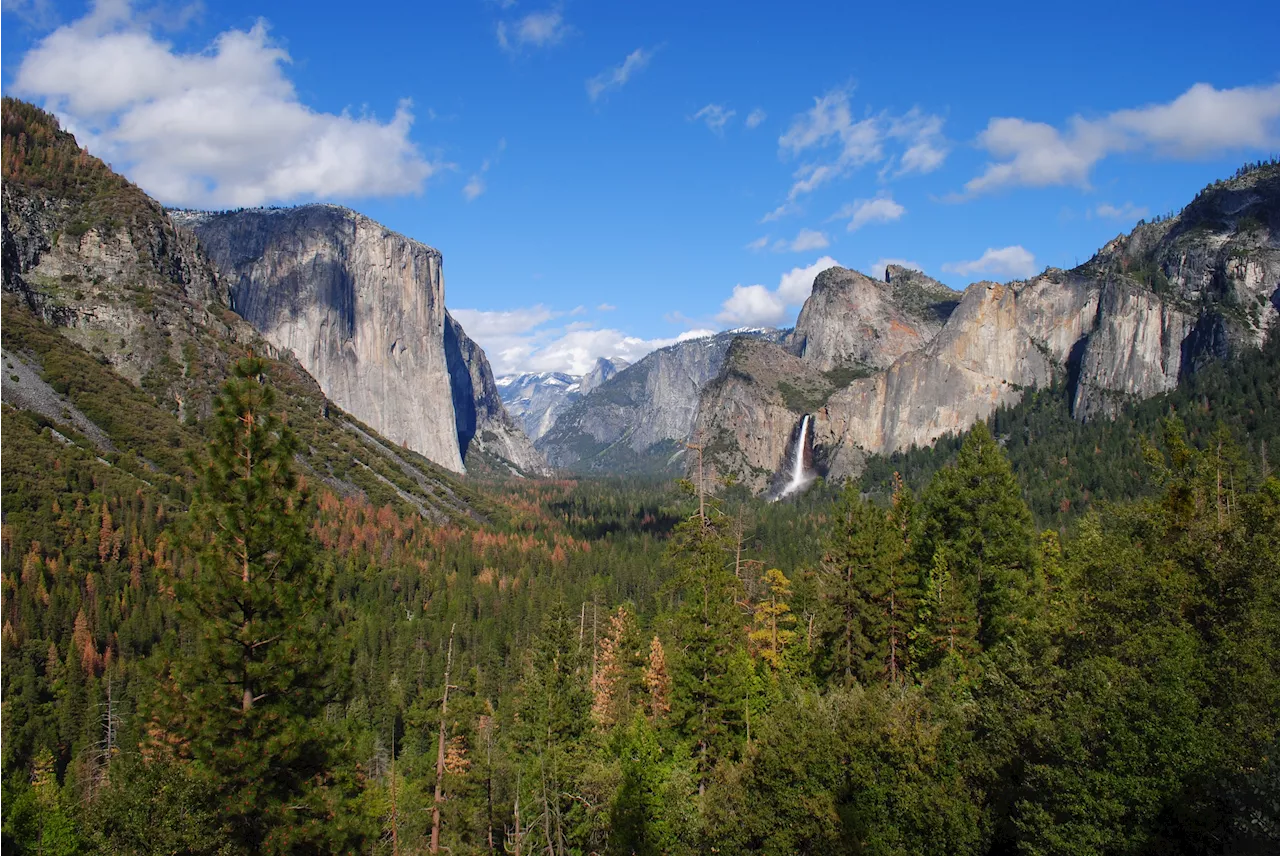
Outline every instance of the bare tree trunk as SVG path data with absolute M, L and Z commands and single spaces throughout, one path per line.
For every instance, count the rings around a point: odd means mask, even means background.
M 432 829 L 429 853 L 435 854 L 439 853 L 439 846 L 441 819 L 441 808 L 443 800 L 443 780 L 445 769 L 446 724 L 447 704 L 451 666 L 453 641 L 456 624 L 451 626 L 444 680 L 444 688 L 441 705 L 436 770 L 436 779 L 432 817 Z

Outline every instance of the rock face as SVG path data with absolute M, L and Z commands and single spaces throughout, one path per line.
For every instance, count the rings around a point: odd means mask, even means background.
M 496 457 L 514 467 L 518 474 L 547 474 L 545 463 L 526 435 L 507 412 L 500 397 L 489 363 L 482 349 L 467 336 L 458 322 L 446 313 L 444 336 L 445 353 L 448 366 L 459 448 L 465 461 L 470 463 L 477 453 Z
M 929 444 L 945 434 L 963 431 L 1001 405 L 1019 401 L 1025 389 L 1066 382 L 1077 420 L 1109 417 L 1125 402 L 1166 392 L 1206 360 L 1227 358 L 1261 342 L 1280 315 L 1280 166 L 1269 165 L 1207 188 L 1177 216 L 1137 227 L 1132 234 L 1115 239 L 1087 263 L 1070 272 L 1051 269 L 1027 282 L 971 284 L 954 310 L 938 299 L 938 330 L 916 311 L 914 328 L 902 320 L 903 303 L 874 281 L 840 269 L 818 280 L 791 342 L 805 367 L 759 349 L 743 352 L 705 392 L 701 424 L 715 436 L 717 470 L 736 474 L 760 491 L 780 464 L 795 424 L 814 402 L 779 395 L 779 377 L 793 377 L 817 390 L 814 368 L 839 387 L 814 409 L 814 456 L 820 470 L 834 479 L 857 475 L 866 456 Z M 837 368 L 852 363 L 877 364 L 875 345 L 884 345 L 882 360 L 905 348 L 883 371 L 845 383 Z M 918 279 L 923 294 L 943 296 Z M 890 268 L 889 283 L 902 274 Z
M 676 466 L 696 422 L 702 389 L 719 374 L 731 342 L 742 332 L 734 331 L 687 341 L 655 351 L 619 373 L 574 403 L 557 420 L 554 427 L 535 444 L 552 466 L 583 471 L 633 472 L 670 470 Z M 757 331 L 747 334 L 777 341 L 783 335 L 777 331 Z
M 704 445 L 704 466 L 711 479 L 730 474 L 756 494 L 774 486 L 779 474 L 785 471 L 797 427 L 805 413 L 814 413 L 834 391 L 831 379 L 812 364 L 797 357 L 778 344 L 757 338 L 737 337 L 730 344 L 721 373 L 703 390 L 694 436 L 700 436 Z M 689 467 L 697 466 L 691 459 Z
M 487 359 L 445 310 L 441 253 L 398 234 L 353 211 L 332 205 L 308 205 L 289 209 L 258 209 L 223 213 L 175 212 L 175 219 L 194 232 L 219 269 L 231 295 L 231 307 L 281 350 L 292 351 L 329 398 L 388 438 L 457 473 L 464 470 L 464 456 L 474 450 L 503 458 L 521 472 L 540 473 L 544 465 L 517 424 L 505 413 Z
M 526 434 L 535 441 L 551 430 L 560 414 L 581 397 L 599 386 L 630 365 L 625 359 L 615 357 L 611 359 L 599 358 L 589 373 L 580 376 L 559 372 L 527 373 L 500 377 L 496 382 L 504 404 L 511 415 L 520 421 Z
M 296 208 L 246 210 L 221 214 L 179 213 L 174 218 L 194 231 L 229 286 L 232 308 L 279 348 L 293 352 L 331 400 L 397 444 L 402 444 L 447 468 L 461 473 L 463 466 L 444 342 L 445 312 L 441 253 L 398 234 L 349 209 L 326 205 L 309 205 Z
M 875 280 L 853 270 L 836 267 L 821 272 L 815 280 L 812 292 L 800 312 L 790 344 L 795 352 L 823 372 L 853 365 L 884 369 L 900 356 L 921 347 L 936 335 L 958 303 L 960 295 L 918 271 L 893 265 L 887 268 L 885 281 Z
M 3 182 L 2 222 L 3 288 L 77 345 L 109 365 L 120 375 L 148 392 L 181 419 L 197 419 L 210 415 L 209 391 L 224 377 L 231 345 L 253 343 L 269 349 L 245 323 L 228 310 L 228 299 L 215 271 L 191 235 L 176 227 L 162 207 L 98 160 L 83 153 L 71 135 L 57 129 L 56 121 L 48 114 L 6 99 L 6 123 L 24 118 L 29 140 L 47 134 L 47 150 L 77 160 L 82 177 L 88 175 L 99 189 L 88 198 L 74 184 L 59 185 L 57 175 L 29 179 L 24 173 Z

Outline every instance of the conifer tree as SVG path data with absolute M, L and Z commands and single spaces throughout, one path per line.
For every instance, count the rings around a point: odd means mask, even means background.
M 733 575 L 731 546 L 721 528 L 723 521 L 713 506 L 712 517 L 703 517 L 703 512 L 678 526 L 669 552 L 676 569 L 676 582 L 683 590 L 683 601 L 676 618 L 676 641 L 681 654 L 672 682 L 672 719 L 683 734 L 692 740 L 702 786 L 717 760 L 730 754 L 744 714 L 742 681 L 734 659 L 743 649 L 743 622 L 737 603 L 742 583 Z
M 974 606 L 977 638 L 985 649 L 1009 634 L 1026 606 L 1026 597 L 1035 590 L 1036 558 L 1035 533 L 1029 509 L 1023 499 L 1008 461 L 983 422 L 977 423 L 967 437 L 954 465 L 937 472 L 924 493 L 924 533 L 917 550 L 923 564 L 931 562 L 938 547 L 944 547 L 950 575 Z
M 845 488 L 827 544 L 819 578 L 823 601 L 822 632 L 826 670 L 832 678 L 869 684 L 885 678 L 894 683 L 902 678 L 908 651 L 907 636 L 915 615 L 915 575 L 907 559 L 901 524 L 889 513 L 861 499 L 853 482 Z
M 205 459 L 197 464 L 198 480 L 185 544 L 196 557 L 195 573 L 178 581 L 176 592 L 181 620 L 194 631 L 194 650 L 174 661 L 161 705 L 163 724 L 209 779 L 236 842 L 256 852 L 300 852 L 327 849 L 326 836 L 333 832 L 329 791 L 322 786 L 331 767 L 331 745 L 321 714 L 333 691 L 333 632 L 325 626 L 331 581 L 314 567 L 308 529 L 312 515 L 309 499 L 292 467 L 298 441 L 274 411 L 275 399 L 263 360 L 250 357 L 239 361 L 216 400 L 212 436 Z

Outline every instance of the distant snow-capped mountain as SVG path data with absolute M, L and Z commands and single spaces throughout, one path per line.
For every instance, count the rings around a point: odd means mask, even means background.
M 579 375 L 557 372 L 524 373 L 500 377 L 496 381 L 500 396 L 509 413 L 520 422 L 529 436 L 534 439 L 543 436 L 553 427 L 558 416 L 570 405 L 630 365 L 628 361 L 621 358 L 606 359 L 601 357 L 587 374 Z

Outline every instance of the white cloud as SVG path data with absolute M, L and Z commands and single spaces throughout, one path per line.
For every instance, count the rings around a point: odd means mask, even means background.
M 571 31 L 565 23 L 561 12 L 555 8 L 543 11 L 533 12 L 511 22 L 504 21 L 498 23 L 496 32 L 499 45 L 505 50 L 514 52 L 528 47 L 537 48 L 551 47 L 562 42 Z
M 1131 202 L 1127 202 L 1120 206 L 1116 206 L 1109 203 L 1103 203 L 1097 206 L 1092 213 L 1099 217 L 1127 221 L 1135 221 L 1146 217 L 1150 210 L 1145 207 L 1137 206 Z
M 737 113 L 723 105 L 713 104 L 707 104 L 693 115 L 689 120 L 694 121 L 702 120 L 710 130 L 718 135 L 723 135 L 724 127 L 731 118 Z
M 766 248 L 769 243 L 769 236 L 765 235 L 750 242 L 744 247 L 753 252 L 758 252 Z
M 871 275 L 875 278 L 879 279 L 883 279 L 888 266 L 893 265 L 923 272 L 923 268 L 918 262 L 895 258 L 880 258 L 870 266 Z
M 572 330 L 530 351 L 522 363 L 525 371 L 561 371 L 577 375 L 590 371 L 600 357 L 608 359 L 621 358 L 634 363 L 652 351 L 685 340 L 713 334 L 715 331 L 704 329 L 686 331 L 677 337 L 646 339 L 629 335 L 616 329 Z M 510 373 L 508 368 L 498 368 L 501 373 Z
M 967 194 L 974 195 L 1011 185 L 1019 185 L 1036 187 L 1071 184 L 1087 187 L 1090 170 L 1108 151 L 1122 147 L 1123 141 L 1103 126 L 1087 122 L 1077 117 L 1070 122 L 1070 130 L 1064 134 L 1048 124 L 1013 118 L 993 119 L 979 136 L 978 143 L 1000 161 L 988 165 L 985 172 L 965 184 Z
M 538 304 L 530 307 L 499 311 L 493 311 L 466 309 L 450 309 L 450 313 L 466 330 L 469 336 L 484 345 L 482 340 L 493 340 L 499 337 L 510 336 L 526 333 L 561 315 L 542 304 Z
M 829 246 L 830 242 L 826 235 L 822 232 L 808 229 L 801 229 L 796 238 L 791 241 L 788 248 L 792 252 L 800 252 L 823 249 Z
M 925 114 L 914 108 L 903 116 L 890 121 L 888 132 L 890 136 L 908 142 L 908 147 L 898 159 L 898 165 L 893 175 L 926 174 L 939 168 L 949 153 L 949 146 L 942 132 L 943 120 L 937 116 Z
M 1030 277 L 1038 271 L 1034 255 L 1018 244 L 998 249 L 988 248 L 979 259 L 969 261 L 946 263 L 942 265 L 942 270 L 965 276 L 984 274 L 1001 277 L 1022 278 Z
M 809 266 L 797 267 L 781 275 L 777 292 L 791 306 L 799 306 L 807 299 L 811 291 L 814 280 L 819 273 L 829 268 L 839 266 L 839 262 L 829 256 L 823 256 Z
M 766 120 L 767 116 L 766 112 L 761 108 L 757 107 L 750 111 L 745 120 L 745 127 L 750 130 L 758 127 Z
M 632 76 L 645 68 L 651 60 L 657 49 L 647 50 L 639 48 L 629 54 L 619 66 L 604 71 L 588 80 L 586 84 L 587 92 L 591 101 L 595 102 L 608 91 L 620 88 L 628 82 Z
M 590 321 L 574 321 L 560 326 L 547 323 L 567 315 L 580 315 L 586 308 L 578 307 L 568 313 L 558 312 L 540 304 L 535 306 L 499 311 L 464 309 L 450 310 L 472 339 L 482 346 L 497 375 L 529 371 L 559 371 L 580 375 L 590 370 L 598 358 L 621 358 L 634 362 L 653 350 L 685 339 L 708 335 L 715 331 L 704 329 L 689 330 L 676 337 L 647 339 L 630 335 L 617 329 L 593 329 Z M 614 307 L 601 303 L 599 311 L 611 311 Z
M 781 323 L 787 317 L 787 305 L 776 293 L 759 284 L 744 286 L 739 284 L 734 286 L 731 297 L 724 301 L 721 312 L 717 316 L 717 320 L 723 323 L 733 325 L 764 325 L 773 326 Z
M 795 268 L 781 275 L 778 287 L 773 291 L 762 285 L 734 286 L 732 295 L 724 302 L 716 320 L 723 324 L 736 326 L 777 325 L 787 320 L 793 310 L 804 302 L 811 292 L 814 279 L 820 271 L 839 265 L 832 257 L 825 256 L 808 266 Z
M 602 303 L 597 306 L 597 311 L 606 312 L 614 311 L 618 308 L 615 305 L 607 303 Z
M 793 183 L 787 195 L 788 202 L 842 177 L 863 166 L 889 160 L 881 177 L 930 172 L 941 165 L 949 150 L 942 132 L 943 118 L 913 109 L 898 117 L 883 113 L 870 115 L 855 121 L 850 100 L 851 91 L 848 87 L 834 90 L 814 100 L 814 106 L 795 118 L 778 142 L 782 155 L 796 156 L 811 150 L 834 152 L 834 157 L 802 164 L 793 174 Z M 894 157 L 889 154 L 889 144 L 906 147 L 901 156 Z M 888 169 L 895 164 L 897 168 L 892 174 Z
M 1095 120 L 1073 116 L 1062 130 L 1049 124 L 1016 118 L 993 118 L 977 140 L 994 159 L 982 173 L 969 181 L 961 198 L 1012 186 L 1074 185 L 1087 188 L 1093 166 L 1112 153 L 1139 150 L 1174 158 L 1193 158 L 1237 150 L 1264 150 L 1280 144 L 1280 84 L 1220 89 L 1200 82 L 1170 102 L 1117 111 Z
M 844 206 L 828 219 L 835 220 L 848 219 L 847 230 L 853 232 L 866 225 L 892 222 L 901 218 L 906 212 L 905 207 L 895 201 L 886 193 L 873 198 L 856 200 Z
M 463 195 L 468 201 L 472 201 L 485 192 L 486 188 L 486 184 L 483 178 L 480 174 L 473 174 L 463 188 Z
M 96 3 L 88 15 L 45 36 L 23 58 L 12 85 L 13 94 L 40 99 L 98 155 L 113 163 L 151 194 L 170 204 L 202 206 L 250 206 L 312 198 L 361 197 L 421 192 L 426 180 L 441 166 L 428 161 L 408 137 L 414 118 L 408 101 L 402 101 L 389 122 L 370 117 L 316 112 L 302 103 L 282 68 L 291 61 L 287 52 L 269 38 L 267 26 L 262 20 L 246 31 L 232 29 L 219 34 L 205 51 L 183 54 L 151 33 L 151 24 L 122 0 Z

